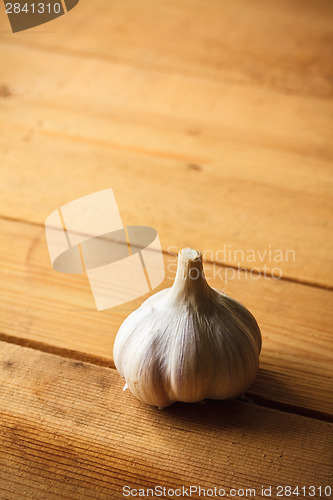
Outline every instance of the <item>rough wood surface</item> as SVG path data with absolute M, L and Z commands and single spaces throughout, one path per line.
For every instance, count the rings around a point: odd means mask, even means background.
M 261 486 L 326 486 L 333 479 L 329 471 L 332 428 L 327 422 L 333 415 L 332 364 L 332 262 L 333 58 L 332 0 L 208 0 L 81 0 L 75 9 L 51 23 L 13 35 L 0 1 L 0 200 L 0 340 L 0 377 L 0 500 L 45 499 L 120 499 L 125 483 L 133 487 L 199 485 L 203 487 L 256 488 L 256 498 L 261 498 Z M 147 224 L 157 228 L 165 254 L 167 278 L 160 288 L 171 284 L 175 259 L 166 252 L 188 246 L 213 252 L 205 264 L 209 282 L 243 302 L 257 317 L 264 338 L 260 372 L 245 401 L 209 402 L 203 406 L 178 404 L 163 412 L 144 406 L 122 389 L 122 382 L 113 368 L 112 345 L 120 323 L 145 297 L 105 312 L 97 312 L 86 276 L 57 274 L 50 265 L 43 227 L 47 215 L 66 202 L 112 186 L 125 225 Z M 245 270 L 225 284 L 226 267 L 213 264 L 220 249 L 259 251 L 253 261 L 231 252 L 222 263 L 274 272 L 274 266 L 282 269 L 283 280 L 250 279 Z M 275 263 L 266 250 L 295 250 L 295 257 Z M 313 497 L 307 489 L 305 498 L 319 498 L 319 489 Z
M 228 492 L 232 488 L 255 488 L 256 498 L 261 498 L 261 487 L 273 486 L 273 499 L 278 485 L 323 486 L 330 483 L 330 448 L 333 433 L 331 424 L 241 402 L 209 402 L 205 405 L 178 404 L 163 412 L 138 402 L 129 392 L 122 392 L 123 382 L 114 370 L 74 361 L 1 342 L 0 353 L 0 416 L 1 447 L 0 452 L 0 486 L 2 498 L 10 500 L 20 498 L 43 499 L 122 499 L 122 489 L 126 484 L 133 488 L 162 486 L 168 488 L 196 485 L 223 488 Z M 197 493 L 191 498 L 202 498 Z M 318 491 L 313 498 L 319 498 Z
M 193 0 L 182 2 L 147 2 L 144 9 L 141 2 L 97 1 L 93 7 L 80 4 L 73 12 L 54 22 L 55 34 L 41 27 L 35 32 L 0 37 L 1 57 L 4 65 L 2 106 L 4 131 L 1 141 L 6 160 L 2 165 L 7 181 L 0 190 L 3 201 L 0 215 L 42 223 L 54 208 L 83 195 L 110 186 L 114 188 L 123 218 L 130 224 L 145 223 L 157 228 L 165 248 L 171 245 L 210 249 L 216 254 L 225 243 L 236 250 L 257 249 L 262 255 L 267 248 L 296 251 L 296 259 L 280 263 L 285 276 L 328 287 L 333 285 L 331 249 L 332 242 L 332 149 L 333 117 L 331 76 L 333 67 L 330 51 L 332 27 L 328 21 L 333 5 L 325 1 L 316 9 L 316 2 L 284 2 L 284 8 L 274 2 L 252 1 L 250 8 L 243 0 L 230 4 L 214 0 L 209 5 Z M 263 261 L 249 262 L 238 255 L 227 259 L 231 264 L 273 269 L 274 265 L 266 256 Z M 157 33 L 149 20 L 159 12 Z M 104 11 L 109 22 L 100 26 Z M 7 28 L 5 16 L 0 26 Z
M 141 304 L 145 297 L 102 312 L 97 312 L 87 277 L 80 275 L 69 275 L 54 271 L 50 264 L 43 227 L 11 221 L 0 221 L 0 230 L 3 237 L 0 243 L 0 279 L 2 283 L 0 306 L 0 338 L 104 365 L 113 366 L 112 349 L 115 336 L 122 321 Z M 269 404 L 280 403 L 292 406 L 294 410 L 306 412 L 311 411 L 333 416 L 332 365 L 332 337 L 333 311 L 331 307 L 332 292 L 318 288 L 277 280 L 263 278 L 253 279 L 245 271 L 228 280 L 235 270 L 205 263 L 206 277 L 212 286 L 221 289 L 242 302 L 253 312 L 262 330 L 263 344 L 259 377 L 249 393 L 254 397 L 261 398 Z M 176 266 L 176 257 L 165 254 L 166 270 L 166 279 L 158 289 L 172 285 Z
M 87 59 L 107 61 L 147 69 L 157 68 L 165 73 L 179 73 L 214 81 L 225 81 L 229 84 L 260 86 L 290 94 L 314 96 L 324 99 L 333 97 L 332 70 L 332 24 L 333 8 L 331 0 L 321 0 L 320 5 L 314 0 L 282 0 L 278 3 L 274 0 L 235 0 L 231 2 L 216 0 L 204 3 L 200 0 L 158 0 L 147 0 L 143 3 L 139 0 L 127 0 L 125 4 L 117 0 L 95 0 L 93 8 L 88 2 L 81 2 L 71 14 L 48 25 L 11 37 L 10 41 L 19 45 L 40 47 L 51 54 L 58 53 L 81 56 Z M 4 36 L 9 29 L 9 24 L 4 15 L 1 24 Z

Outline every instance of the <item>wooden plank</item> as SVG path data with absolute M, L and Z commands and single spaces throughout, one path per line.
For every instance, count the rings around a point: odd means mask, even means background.
M 56 35 L 38 27 L 38 42 L 34 32 L 2 37 L 1 52 L 5 70 L 2 104 L 7 128 L 2 145 L 6 160 L 2 165 L 8 182 L 3 188 L 3 215 L 41 222 L 41 212 L 86 193 L 110 180 L 125 208 L 124 217 L 154 219 L 154 225 L 161 224 L 160 234 L 167 242 L 172 238 L 179 247 L 186 246 L 184 235 L 191 234 L 192 246 L 199 247 L 204 239 L 215 254 L 223 243 L 237 249 L 258 249 L 262 255 L 268 247 L 296 250 L 296 262 L 282 263 L 285 276 L 330 287 L 333 279 L 330 248 L 332 240 L 332 179 L 331 175 L 333 122 L 330 75 L 332 70 L 329 41 L 332 28 L 328 20 L 332 3 L 323 1 L 319 10 L 315 1 L 302 2 L 302 11 L 298 1 L 286 2 L 283 10 L 276 2 L 228 3 L 213 0 L 208 7 L 196 1 L 145 3 L 152 16 L 163 9 L 155 28 L 139 2 L 100 1 L 96 4 L 81 6 L 56 23 Z M 20 195 L 23 203 L 18 207 L 14 194 L 28 169 L 31 175 Z M 194 11 L 198 17 L 186 38 L 183 26 L 189 26 Z M 173 195 L 174 211 L 170 211 L 170 191 Z M 59 193 L 57 187 L 66 183 L 71 183 Z M 266 257 L 261 264 L 273 267 Z M 44 184 L 46 168 L 49 191 Z M 156 28 L 161 45 L 156 46 Z M 130 28 L 129 14 L 136 24 Z M 82 29 L 89 21 L 90 30 Z M 214 229 L 207 236 L 207 226 Z M 229 263 L 238 264 L 232 256 Z
M 95 0 L 93 5 L 82 1 L 71 14 L 49 24 L 11 36 L 3 36 L 7 33 L 12 35 L 5 14 L 0 21 L 3 38 L 7 43 L 39 47 L 51 54 L 58 51 L 93 59 L 99 59 L 148 68 L 157 68 L 165 73 L 181 73 L 203 78 L 240 84 L 255 85 L 284 92 L 318 96 L 324 98 L 333 96 L 332 77 L 332 22 L 333 9 L 331 0 L 321 0 L 320 5 L 314 0 L 283 0 L 278 3 L 274 0 L 235 0 L 231 2 L 220 0 L 211 0 L 205 3 L 200 0 L 145 0 L 144 4 L 139 0 Z
M 67 113 L 62 109 L 55 111 L 47 107 L 40 108 L 37 103 L 25 106 L 16 102 L 12 105 L 4 104 L 3 109 L 8 111 L 5 130 L 1 137 L 1 145 L 5 160 L 0 167 L 5 181 L 0 188 L 2 200 L 1 215 L 42 223 L 55 208 L 74 199 L 106 187 L 113 187 L 124 222 L 128 224 L 144 224 L 153 226 L 158 230 L 165 249 L 169 246 L 205 248 L 211 250 L 215 259 L 221 248 L 232 249 L 225 258 L 228 264 L 272 270 L 277 266 L 269 257 L 269 250 L 295 253 L 295 258 L 284 259 L 279 266 L 287 277 L 330 287 L 333 282 L 331 247 L 332 241 L 332 212 L 330 164 L 315 157 L 306 159 L 307 151 L 300 156 L 258 151 L 255 146 L 253 156 L 240 143 L 231 147 L 230 152 L 218 145 L 223 163 L 210 159 L 204 164 L 204 148 L 208 151 L 209 141 L 199 153 L 182 152 L 179 158 L 171 158 L 176 152 L 172 151 L 163 156 L 155 155 L 153 142 L 156 138 L 151 127 L 141 129 L 134 140 L 136 132 L 125 126 L 119 134 L 124 138 L 133 137 L 131 146 L 109 143 L 107 138 L 109 121 L 90 118 L 86 133 L 78 128 L 85 115 Z M 152 138 L 149 147 L 152 154 L 140 151 L 142 134 Z M 60 126 L 37 126 L 47 117 Z M 247 260 L 249 253 L 260 252 L 262 259 Z M 181 142 L 181 138 L 171 133 L 166 145 L 167 150 L 170 141 Z M 161 146 L 168 131 L 160 134 L 158 141 Z M 69 136 L 61 131 L 68 126 L 73 132 Z M 96 135 L 91 139 L 89 129 Z
M 83 276 L 59 273 L 51 268 L 43 227 L 17 222 L 0 220 L 2 238 L 0 242 L 0 279 L 1 283 L 0 316 L 0 338 L 10 341 L 108 366 L 113 366 L 112 349 L 115 336 L 121 323 L 147 296 L 100 313 L 96 309 L 87 278 Z M 210 285 L 223 290 L 245 304 L 257 318 L 263 334 L 263 345 L 259 377 L 247 395 L 271 405 L 281 404 L 289 406 L 295 411 L 328 417 L 332 414 L 333 402 L 332 379 L 332 343 L 331 326 L 333 322 L 332 292 L 325 290 L 284 281 L 264 278 L 244 272 L 236 273 L 232 280 L 234 270 L 205 263 L 205 270 Z M 176 258 L 165 254 L 166 279 L 157 290 L 171 285 L 174 277 Z
M 276 499 L 277 485 L 306 486 L 306 498 L 310 498 L 308 486 L 325 487 L 331 480 L 330 467 L 332 432 L 332 424 L 240 402 L 209 402 L 205 405 L 178 404 L 162 411 L 142 404 L 127 392 L 122 392 L 122 381 L 114 370 L 78 362 L 20 347 L 2 343 L 0 350 L 0 380 L 2 387 L 0 395 L 0 419 L 2 442 L 0 450 L 1 495 L 9 500 L 25 498 L 65 499 L 97 498 L 101 499 L 122 498 L 123 487 L 127 485 L 135 489 L 151 487 L 180 488 L 195 485 L 205 488 L 223 488 L 229 493 L 231 488 L 255 488 L 255 498 L 262 498 L 261 487 L 272 487 L 272 497 Z M 317 488 L 313 498 L 320 498 Z M 197 493 L 191 498 L 203 498 Z M 171 497 L 164 493 L 163 498 Z

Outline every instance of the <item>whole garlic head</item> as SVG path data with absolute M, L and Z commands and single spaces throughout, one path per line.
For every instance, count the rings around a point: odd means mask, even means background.
M 187 248 L 179 251 L 177 272 L 173 286 L 157 293 L 149 298 L 123 322 L 116 336 L 113 353 L 116 367 L 132 393 L 143 402 L 154 406 L 165 407 L 177 401 L 196 402 L 206 399 L 229 399 L 240 395 L 254 382 L 259 364 L 259 355 L 261 348 L 261 333 L 255 318 L 243 305 L 221 292 L 209 286 L 204 276 L 200 252 Z

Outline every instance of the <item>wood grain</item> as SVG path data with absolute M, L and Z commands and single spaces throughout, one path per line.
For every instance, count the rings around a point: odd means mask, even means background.
M 178 404 L 162 411 L 143 405 L 128 392 L 122 393 L 122 381 L 115 371 L 12 345 L 0 343 L 0 380 L 2 387 L 0 395 L 0 423 L 2 436 L 0 474 L 1 493 L 4 498 L 16 500 L 22 494 L 25 498 L 42 499 L 122 498 L 122 487 L 127 484 L 133 488 L 161 486 L 168 488 L 196 485 L 206 488 L 256 488 L 256 498 L 261 498 L 261 486 L 294 485 L 316 486 L 329 484 L 332 434 L 332 424 L 239 402 L 209 402 L 205 405 Z M 197 493 L 191 498 L 202 498 Z
M 17 222 L 0 220 L 1 239 L 0 244 L 0 280 L 2 284 L 0 306 L 0 338 L 21 344 L 108 366 L 113 366 L 112 349 L 115 336 L 121 323 L 148 295 L 109 310 L 97 312 L 88 279 L 83 275 L 62 274 L 53 270 L 49 258 L 43 227 Z M 205 273 L 211 286 L 222 289 L 245 304 L 257 318 L 263 334 L 263 348 L 261 356 L 261 368 L 257 381 L 247 394 L 271 405 L 278 404 L 290 406 L 294 411 L 330 417 L 333 409 L 332 388 L 332 343 L 331 326 L 333 322 L 332 291 L 257 276 L 242 272 L 233 276 L 234 270 L 205 263 Z M 176 266 L 176 256 L 165 255 L 166 279 L 156 290 L 172 285 Z
M 94 13 L 88 2 L 81 2 L 71 14 L 46 26 L 42 26 L 10 38 L 3 36 L 6 40 L 19 45 L 40 47 L 51 54 L 58 52 L 77 55 L 87 58 L 137 66 L 147 69 L 157 68 L 165 73 L 187 74 L 208 80 L 225 81 L 231 84 L 257 85 L 287 93 L 310 95 L 325 98 L 333 96 L 332 77 L 332 22 L 333 8 L 330 0 L 321 0 L 320 5 L 314 0 L 281 0 L 278 4 L 273 0 L 237 0 L 230 2 L 215 0 L 205 3 L 199 0 L 188 0 L 180 2 L 176 0 L 146 0 L 143 5 L 140 0 L 127 0 L 126 4 L 118 0 L 94 0 Z M 8 21 L 4 15 L 1 20 L 2 36 L 9 30 Z
M 278 266 L 286 277 L 331 288 L 333 281 L 331 248 L 332 244 L 332 204 L 329 193 L 331 182 L 328 163 L 321 169 L 321 162 L 305 161 L 309 168 L 292 158 L 304 174 L 292 169 L 284 176 L 283 157 L 272 178 L 267 180 L 270 174 L 266 174 L 271 153 L 252 170 L 252 165 L 258 158 L 240 167 L 241 159 L 232 166 L 228 163 L 221 166 L 204 164 L 193 155 L 187 158 L 175 160 L 141 155 L 122 147 L 117 151 L 99 138 L 91 142 L 79 134 L 68 137 L 61 132 L 34 129 L 27 126 L 12 127 L 8 125 L 1 137 L 5 160 L 2 170 L 6 183 L 1 186 L 2 205 L 1 214 L 7 217 L 42 223 L 56 207 L 92 192 L 109 187 L 113 187 L 123 220 L 127 225 L 142 224 L 151 225 L 157 229 L 165 249 L 174 245 L 180 248 L 187 246 L 211 251 L 215 261 L 223 246 L 231 250 L 225 263 L 275 272 L 276 263 L 269 258 L 269 248 L 284 255 Z M 279 186 L 278 178 L 285 178 L 290 187 Z M 245 257 L 258 251 L 262 258 L 256 254 L 253 261 Z M 247 171 L 253 173 L 256 179 L 247 178 Z M 26 114 L 36 112 L 36 107 L 30 107 Z M 302 175 L 309 187 L 302 186 Z M 65 112 L 57 115 L 65 118 Z M 286 257 L 293 252 L 295 257 Z M 45 116 L 45 109 L 39 116 Z
M 134 488 L 160 485 L 171 488 L 196 484 L 203 487 L 256 488 L 256 498 L 262 498 L 261 486 L 330 486 L 332 426 L 323 420 L 333 419 L 332 367 L 332 261 L 333 59 L 332 0 L 235 0 L 231 2 L 220 0 L 98 0 L 81 2 L 70 13 L 48 24 L 13 35 L 0 1 L 0 155 L 0 340 L 0 398 L 0 500 L 45 499 L 121 499 L 124 484 Z M 86 276 L 58 274 L 50 264 L 44 232 L 44 220 L 56 208 L 79 197 L 112 186 L 125 225 L 150 225 L 157 229 L 165 252 L 166 278 L 159 288 L 172 285 L 176 258 L 169 252 L 187 246 L 210 251 L 204 266 L 209 283 L 243 302 L 255 314 L 264 336 L 258 378 L 242 400 L 191 405 L 177 404 L 162 412 L 139 403 L 128 391 L 122 392 L 123 382 L 113 367 L 112 348 L 116 333 L 124 318 L 147 297 L 98 313 Z M 219 249 L 257 251 L 254 261 L 231 252 L 216 264 Z M 293 250 L 296 256 L 276 263 L 266 250 Z M 255 269 L 273 274 L 276 267 L 282 270 L 283 280 L 266 279 L 246 270 Z M 246 268 L 233 278 L 228 265 Z
M 333 284 L 332 245 L 332 144 L 333 120 L 330 76 L 333 72 L 330 51 L 332 27 L 328 20 L 332 4 L 323 1 L 319 10 L 313 1 L 302 2 L 301 14 L 298 0 L 284 3 L 284 10 L 274 2 L 253 2 L 250 8 L 238 0 L 233 6 L 213 0 L 208 8 L 197 1 L 148 3 L 144 6 L 153 15 L 159 11 L 159 43 L 156 47 L 156 33 L 139 2 L 97 1 L 94 22 L 87 4 L 66 15 L 66 22 L 55 21 L 58 30 L 55 35 L 38 27 L 38 36 L 27 33 L 13 37 L 1 36 L 1 55 L 5 68 L 3 88 L 7 89 L 1 102 L 5 128 L 1 143 L 5 160 L 2 165 L 6 181 L 0 190 L 3 201 L 0 213 L 4 216 L 41 223 L 55 207 L 98 189 L 113 186 L 124 219 L 130 224 L 145 223 L 157 227 L 165 248 L 171 245 L 207 248 L 215 254 L 225 244 L 235 250 L 257 249 L 262 255 L 269 248 L 295 251 L 297 260 L 280 263 L 286 277 L 328 287 Z M 250 263 L 238 255 L 229 257 L 227 263 L 249 267 L 275 267 L 268 257 Z M 101 21 L 106 10 L 111 13 L 106 25 Z M 297 27 L 292 21 L 297 11 Z

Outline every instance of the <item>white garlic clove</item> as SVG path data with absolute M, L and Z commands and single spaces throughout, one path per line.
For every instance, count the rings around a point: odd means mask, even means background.
M 164 407 L 177 401 L 196 402 L 206 399 L 229 399 L 240 395 L 253 383 L 258 370 L 261 345 L 261 334 L 255 318 L 243 305 L 221 292 L 209 286 L 204 276 L 200 252 L 190 249 L 184 249 L 179 252 L 177 273 L 173 286 L 157 293 L 149 298 L 123 322 L 116 336 L 113 353 L 116 367 L 130 390 L 138 399 L 153 406 Z

